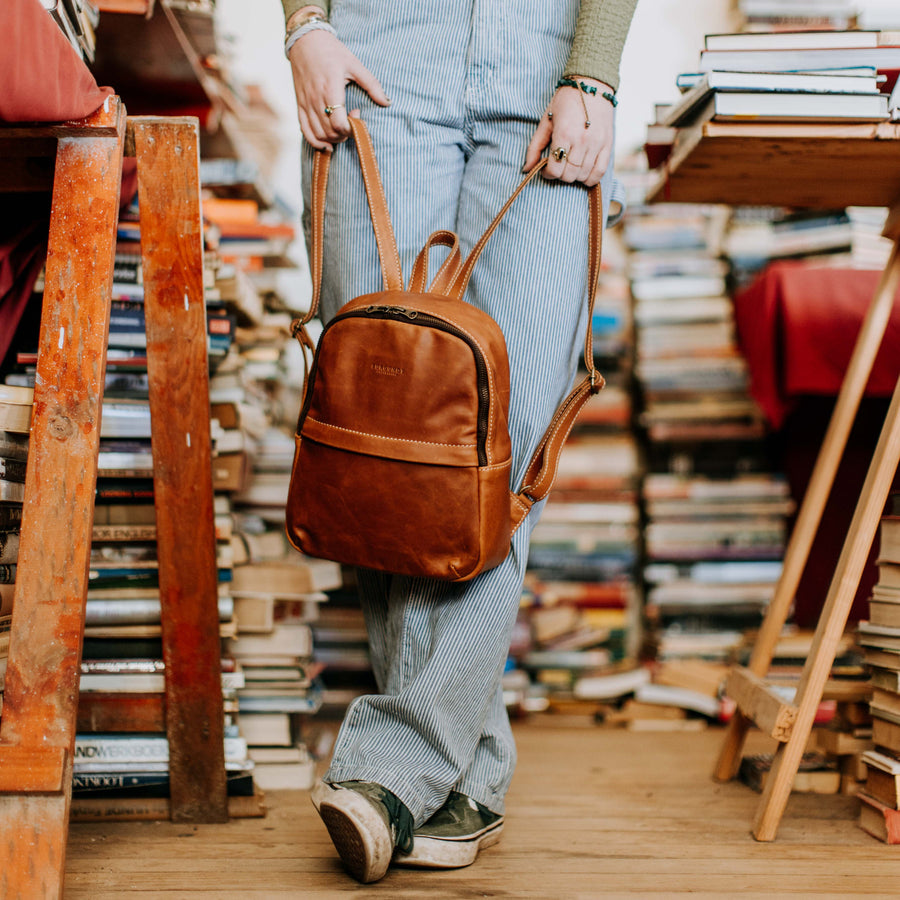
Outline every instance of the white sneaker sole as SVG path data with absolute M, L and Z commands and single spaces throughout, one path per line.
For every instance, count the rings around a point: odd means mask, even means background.
M 380 880 L 386 873 L 391 860 L 394 847 L 390 831 L 379 812 L 367 798 L 352 790 L 324 785 L 325 791 L 316 791 L 317 808 L 338 853 L 350 874 L 362 883 L 369 883 Z
M 465 839 L 444 839 L 415 836 L 413 851 L 409 854 L 395 853 L 393 863 L 399 866 L 444 869 L 466 867 L 474 862 L 480 851 L 497 843 L 500 839 L 504 824 L 502 820 L 476 835 Z

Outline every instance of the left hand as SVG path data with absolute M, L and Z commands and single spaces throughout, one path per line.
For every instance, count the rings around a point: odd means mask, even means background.
M 596 94 L 589 94 L 576 87 L 563 86 L 557 89 L 538 125 L 527 150 L 523 171 L 530 170 L 539 160 L 542 152 L 549 144 L 552 155 L 542 173 L 547 179 L 568 182 L 580 181 L 589 186 L 598 184 L 609 166 L 613 147 L 614 109 L 611 103 L 600 95 L 605 91 L 614 92 L 610 86 L 594 79 L 576 76 L 574 80 L 598 87 Z M 566 150 L 566 159 L 556 160 L 551 151 L 557 148 Z M 585 128 L 585 107 L 590 126 Z

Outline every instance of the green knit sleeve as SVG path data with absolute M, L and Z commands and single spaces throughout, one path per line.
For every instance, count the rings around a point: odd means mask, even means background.
M 282 0 L 285 18 L 285 23 L 297 11 L 305 6 L 314 5 L 323 9 L 327 16 L 330 6 L 330 0 Z
M 608 84 L 615 90 L 619 85 L 619 66 L 624 46 L 638 0 L 582 0 L 572 48 L 566 68 L 566 74 L 591 77 Z

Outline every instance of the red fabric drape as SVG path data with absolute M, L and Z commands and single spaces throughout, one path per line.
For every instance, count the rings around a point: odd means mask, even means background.
M 95 111 L 112 92 L 112 88 L 98 87 L 92 75 L 51 16 L 38 0 L 4 0 L 0 5 L 0 27 L 6 46 L 0 57 L 0 120 L 9 122 L 60 121 L 85 117 Z
M 877 287 L 880 272 L 808 267 L 799 261 L 772 264 L 749 287 L 735 295 L 735 316 L 739 343 L 747 359 L 752 392 L 774 430 L 779 430 L 784 453 L 782 463 L 798 508 L 804 496 L 865 314 Z M 816 626 L 876 444 L 890 397 L 900 373 L 900 299 L 898 295 L 855 422 L 842 457 L 794 600 L 795 621 L 804 628 Z M 868 598 L 877 575 L 875 567 L 879 541 L 875 538 L 848 618 L 852 622 L 868 616 Z M 900 489 L 900 473 L 894 487 Z
M 798 262 L 782 262 L 771 265 L 748 287 L 735 296 L 735 316 L 739 342 L 748 362 L 751 382 L 751 391 L 773 428 L 780 428 L 799 398 L 807 395 L 832 396 L 838 394 L 860 328 L 880 276 L 880 272 L 823 268 L 809 268 Z M 886 397 L 892 393 L 900 371 L 900 298 L 899 294 L 866 389 L 867 396 Z
M 6 46 L 0 54 L 0 121 L 13 122 L 62 121 L 86 117 L 95 111 L 113 92 L 111 88 L 98 86 L 91 73 L 39 0 L 0 0 L 0 31 Z M 0 365 L 3 364 L 45 258 L 49 213 L 48 197 L 19 194 L 0 195 L 0 351 Z

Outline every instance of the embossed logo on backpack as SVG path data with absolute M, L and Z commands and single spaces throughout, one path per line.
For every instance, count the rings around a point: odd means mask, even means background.
M 371 369 L 375 374 L 379 375 L 396 377 L 404 374 L 404 368 L 378 362 L 373 362 L 371 365 Z

